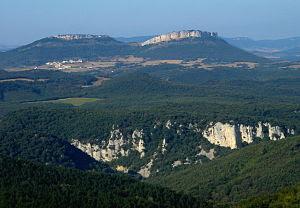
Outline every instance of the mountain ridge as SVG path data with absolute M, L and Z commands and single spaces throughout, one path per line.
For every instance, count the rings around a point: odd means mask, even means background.
M 217 36 L 217 33 L 205 32 L 198 30 L 190 30 L 181 32 L 169 33 L 141 43 L 127 43 L 119 41 L 107 35 L 71 34 L 52 36 L 41 39 L 34 42 L 6 52 L 0 53 L 0 67 L 31 66 L 38 66 L 53 61 L 62 61 L 68 59 L 76 59 L 95 60 L 104 57 L 129 56 L 134 56 L 153 59 L 177 59 L 188 60 L 200 58 L 205 58 L 209 60 L 213 60 L 220 62 L 248 61 L 252 62 L 267 61 L 240 49 L 236 48 Z
M 217 33 L 213 32 L 209 32 L 198 30 L 184 30 L 180 31 L 177 31 L 169 33 L 156 36 L 144 42 L 140 43 L 142 47 L 143 46 L 155 44 L 158 44 L 162 42 L 167 42 L 171 41 L 184 39 L 191 38 L 216 38 L 218 37 Z

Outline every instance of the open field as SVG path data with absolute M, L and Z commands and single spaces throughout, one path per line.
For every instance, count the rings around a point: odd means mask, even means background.
M 186 67 L 195 67 L 201 69 L 210 70 L 216 68 L 224 67 L 231 68 L 239 68 L 244 67 L 250 69 L 256 68 L 260 64 L 252 62 L 243 62 L 221 63 L 206 63 L 204 58 L 199 58 L 195 60 L 191 60 L 187 61 L 176 59 L 172 60 L 160 59 L 149 59 L 131 56 L 126 56 L 122 57 L 102 58 L 96 61 L 70 62 L 66 61 L 60 62 L 53 62 L 49 64 L 42 65 L 37 67 L 38 69 L 49 70 L 56 70 L 66 72 L 78 72 L 99 71 L 99 70 L 103 71 L 112 72 L 116 70 L 121 67 L 129 68 L 133 66 L 136 67 L 142 67 L 155 66 L 165 64 L 169 64 L 181 66 Z M 22 67 L 18 68 L 5 69 L 6 71 L 13 72 L 20 71 L 24 71 L 28 70 L 28 66 L 27 68 Z
M 57 103 L 70 104 L 74 106 L 80 106 L 84 104 L 97 101 L 101 100 L 102 99 L 94 98 L 65 98 L 63 99 L 50 100 L 44 101 L 39 101 L 37 102 L 52 103 Z

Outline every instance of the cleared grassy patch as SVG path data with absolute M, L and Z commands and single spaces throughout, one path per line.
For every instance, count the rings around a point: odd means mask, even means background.
M 74 106 L 80 106 L 84 104 L 97 101 L 101 100 L 102 99 L 94 98 L 66 98 L 62 99 L 52 100 L 45 101 L 41 101 L 44 102 L 59 103 L 70 104 Z

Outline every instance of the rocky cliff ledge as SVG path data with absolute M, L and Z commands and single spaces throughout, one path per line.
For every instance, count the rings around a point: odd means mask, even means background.
M 161 42 L 165 42 L 183 39 L 189 38 L 193 38 L 210 37 L 217 37 L 217 33 L 206 32 L 198 30 L 188 30 L 186 31 L 182 31 L 174 32 L 157 36 L 153 38 L 142 43 L 140 44 L 143 46 L 161 43 Z
M 99 38 L 103 37 L 107 37 L 109 36 L 102 35 L 98 35 L 82 34 L 66 34 L 64 35 L 58 35 L 50 37 L 52 38 L 56 38 L 58 39 L 69 40 L 67 41 L 72 40 L 87 39 Z
M 132 161 L 143 161 L 137 163 L 133 170 L 137 172 L 142 176 L 146 178 L 155 172 L 159 172 L 164 160 L 169 161 L 163 165 L 173 168 L 178 166 L 201 163 L 207 159 L 212 160 L 220 155 L 218 146 L 234 149 L 243 147 L 245 145 L 253 143 L 257 139 L 262 139 L 279 140 L 296 133 L 294 129 L 283 126 L 279 126 L 266 122 L 259 122 L 251 124 L 239 123 L 233 121 L 223 122 L 219 121 L 200 123 L 189 123 L 191 122 L 179 123 L 178 121 L 166 120 L 162 121 L 156 120 L 151 125 L 144 129 L 135 127 L 127 129 L 123 127 L 121 128 L 117 125 L 113 125 L 108 137 L 91 143 L 76 139 L 72 139 L 71 144 L 92 157 L 98 161 L 109 162 L 113 162 L 116 166 L 116 170 L 124 172 L 131 170 Z M 184 141 L 186 135 L 193 136 L 191 140 Z M 128 159 L 125 167 L 124 161 L 116 161 L 121 158 Z
M 233 124 L 217 122 L 218 123 L 210 123 L 207 127 L 202 133 L 203 137 L 204 137 L 211 143 L 219 146 L 228 147 L 232 149 L 238 148 L 243 142 L 248 144 L 252 143 L 254 138 L 263 138 L 267 137 L 271 140 L 277 140 L 284 139 L 285 135 L 284 131 L 281 127 L 277 126 L 273 126 L 269 123 L 265 123 L 259 122 L 255 127 L 241 124 Z M 289 130 L 288 128 L 287 132 L 292 135 L 294 134 L 294 130 Z
M 79 140 L 73 139 L 71 144 L 89 155 L 95 159 L 99 161 L 109 162 L 117 159 L 123 156 L 128 156 L 130 150 L 130 146 L 133 151 L 137 151 L 140 155 L 141 159 L 145 154 L 144 149 L 145 151 L 144 141 L 143 139 L 144 135 L 143 130 L 140 131 L 136 129 L 130 138 L 125 138 L 123 134 L 120 129 L 114 129 L 114 126 L 111 132 L 108 141 L 102 141 L 102 145 L 88 143 L 84 143 Z

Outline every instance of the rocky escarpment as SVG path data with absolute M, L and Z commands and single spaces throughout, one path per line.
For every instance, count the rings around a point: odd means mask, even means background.
M 110 134 L 110 137 L 107 142 L 103 141 L 101 145 L 94 144 L 88 143 L 82 143 L 81 141 L 74 139 L 71 144 L 73 145 L 84 152 L 85 152 L 96 160 L 101 161 L 109 162 L 121 156 L 127 156 L 128 154 L 128 150 L 123 147 L 129 142 L 124 140 L 124 137 L 122 133 L 119 129 L 115 129 L 117 130 L 112 130 Z
M 214 149 L 213 148 L 208 151 L 206 151 L 202 148 L 201 144 L 199 147 L 200 151 L 198 155 L 199 156 L 204 156 L 208 158 L 209 160 L 213 160 L 215 157 L 215 153 L 216 153 Z
M 110 136 L 107 142 L 102 141 L 101 145 L 88 143 L 84 143 L 79 140 L 75 139 L 72 140 L 71 144 L 89 155 L 95 159 L 99 161 L 110 162 L 124 156 L 128 156 L 130 149 L 139 153 L 140 157 L 144 157 L 144 152 L 145 148 L 143 139 L 144 133 L 143 135 L 143 130 L 140 131 L 136 129 L 132 134 L 132 135 L 129 139 L 124 137 L 124 136 L 120 129 L 114 129 L 114 126 L 113 129 L 110 133 Z
M 132 130 L 125 127 L 119 128 L 112 127 L 109 138 L 102 140 L 97 140 L 86 142 L 76 139 L 72 139 L 72 144 L 98 161 L 110 162 L 117 171 L 126 172 L 132 170 L 144 177 L 148 177 L 155 172 L 168 168 L 173 169 L 179 166 L 206 162 L 222 155 L 222 151 L 229 151 L 224 147 L 234 149 L 239 148 L 247 144 L 253 143 L 255 139 L 266 139 L 277 140 L 284 139 L 286 136 L 295 134 L 295 129 L 289 129 L 271 124 L 267 122 L 259 122 L 255 125 L 251 126 L 246 124 L 230 122 L 212 122 L 207 125 L 207 122 L 193 123 L 182 123 L 170 120 L 164 121 L 156 121 L 148 127 L 144 129 L 137 128 Z
M 215 123 L 210 123 L 207 127 L 202 133 L 203 137 L 204 137 L 211 143 L 220 146 L 225 147 L 229 147 L 233 149 L 240 147 L 243 142 L 248 144 L 252 143 L 254 138 L 263 138 L 267 137 L 271 140 L 277 140 L 286 138 L 283 128 L 277 126 L 273 126 L 269 123 L 265 123 L 259 122 L 255 127 L 247 125 L 239 124 L 234 124 L 217 122 Z M 295 131 L 287 129 L 287 135 L 289 132 L 293 133 Z
M 193 38 L 210 37 L 217 37 L 217 33 L 205 32 L 198 30 L 190 30 L 186 31 L 182 31 L 174 32 L 157 36 L 140 44 L 143 46 L 161 43 L 161 42 L 165 42 L 183 39 L 189 38 Z
M 50 37 L 53 38 L 61 39 L 69 41 L 72 40 L 87 39 L 100 38 L 105 37 L 109 37 L 105 35 L 98 35 L 82 34 L 66 34 L 64 35 L 58 35 Z

